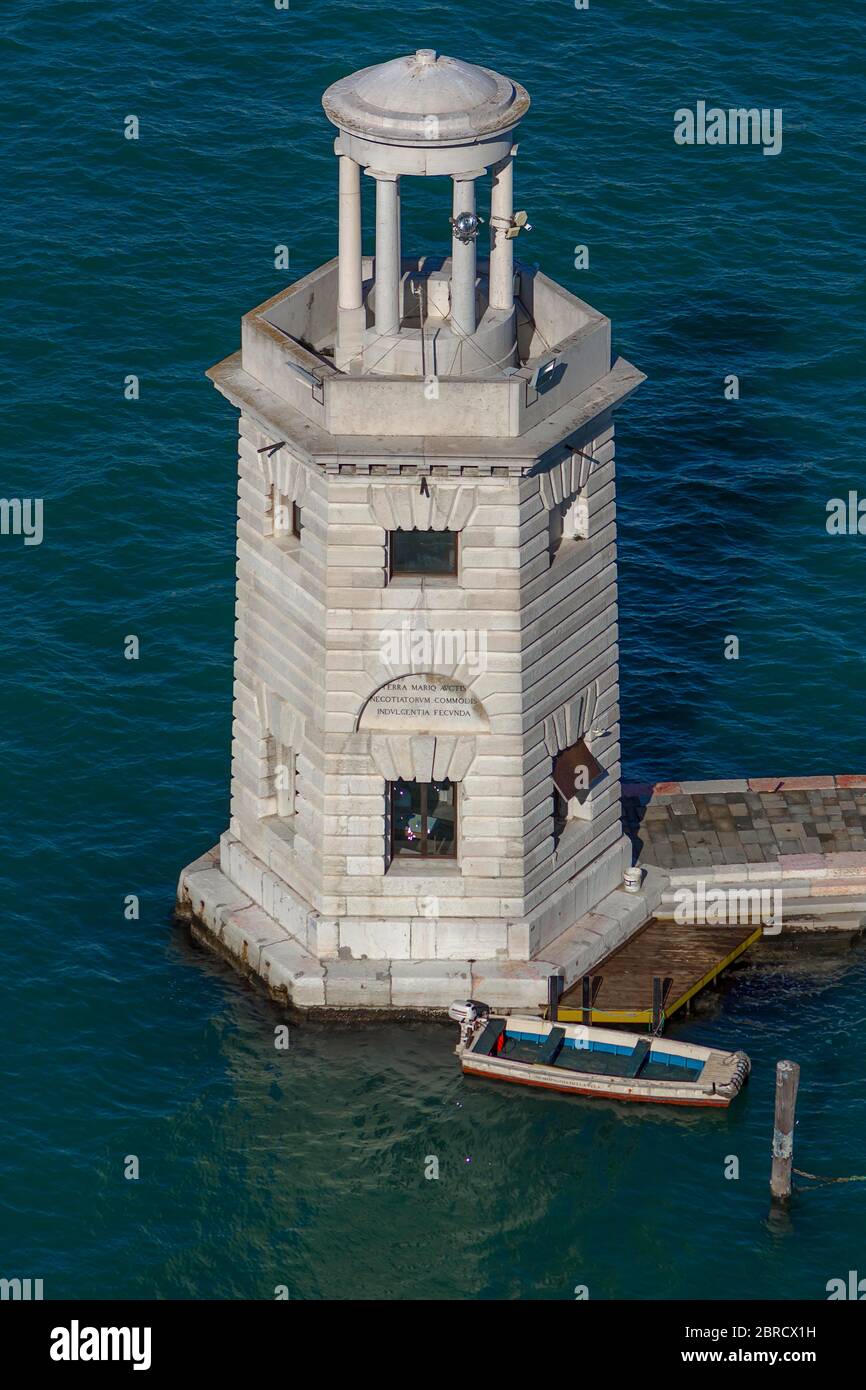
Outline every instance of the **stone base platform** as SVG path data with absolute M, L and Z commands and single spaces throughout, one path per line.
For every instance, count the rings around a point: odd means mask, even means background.
M 775 888 L 781 895 L 782 918 L 795 934 L 860 931 L 866 918 L 866 776 L 843 776 L 624 785 L 623 818 L 645 877 L 639 894 L 616 889 L 544 946 L 540 956 L 529 959 L 407 959 L 335 958 L 323 934 L 326 924 L 229 836 L 224 838 L 222 862 L 230 861 L 232 878 L 222 869 L 219 845 L 185 868 L 178 887 L 177 917 L 189 922 L 193 936 L 265 986 L 272 997 L 298 1014 L 319 1017 L 398 1017 L 442 1015 L 454 998 L 476 997 L 502 1012 L 537 1012 L 547 1005 L 549 976 L 560 976 L 566 990 L 637 932 L 652 917 L 673 917 L 680 887 Z
M 453 999 L 478 997 L 500 1012 L 537 1012 L 547 1005 L 549 976 L 562 976 L 566 988 L 643 925 L 658 905 L 666 880 L 664 875 L 649 873 L 640 893 L 612 892 L 546 947 L 543 960 L 473 960 L 319 959 L 305 942 L 251 900 L 220 868 L 220 846 L 216 846 L 184 870 L 179 882 L 176 915 L 189 923 L 194 938 L 220 954 L 249 978 L 258 980 L 274 999 L 304 1017 L 420 1017 L 444 1014 Z

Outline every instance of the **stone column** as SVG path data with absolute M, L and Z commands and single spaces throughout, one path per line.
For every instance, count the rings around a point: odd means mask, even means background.
M 400 231 L 400 196 L 399 175 L 369 171 L 376 181 L 375 311 L 375 327 L 378 334 L 393 334 L 399 331 L 401 318 L 400 283 L 401 240 Z
M 338 367 L 345 366 L 362 348 L 365 323 L 362 294 L 362 252 L 360 166 L 351 158 L 338 152 L 339 161 L 338 318 L 335 360 Z
M 476 279 L 476 240 L 461 241 L 455 231 L 452 237 L 451 318 L 453 329 L 461 336 L 469 336 L 475 333 L 476 327 L 475 285 Z M 476 213 L 475 178 L 454 176 L 453 185 L 453 214 L 455 218 L 461 213 Z
M 506 238 L 506 229 L 511 225 L 513 217 L 513 153 L 494 168 L 491 195 L 490 235 L 491 239 L 489 283 L 489 301 L 491 309 L 510 311 L 513 307 L 513 240 Z

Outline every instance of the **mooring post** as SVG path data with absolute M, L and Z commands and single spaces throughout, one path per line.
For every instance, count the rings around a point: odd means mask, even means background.
M 664 1021 L 664 1006 L 673 981 L 671 977 L 653 976 L 652 1022 L 651 1026 L 654 1034 L 660 1034 Z
M 790 1199 L 796 1100 L 799 1084 L 800 1068 L 798 1064 L 788 1060 L 782 1060 L 777 1063 L 776 1077 L 774 1128 L 772 1145 L 771 1194 L 773 1201 L 784 1202 Z
M 558 1004 L 564 989 L 564 979 L 560 976 L 550 975 L 548 978 L 548 1019 L 555 1024 L 558 1020 Z
M 582 979 L 581 983 L 582 993 L 582 1021 L 584 1026 L 590 1026 L 592 1019 L 592 981 L 591 976 L 585 975 Z

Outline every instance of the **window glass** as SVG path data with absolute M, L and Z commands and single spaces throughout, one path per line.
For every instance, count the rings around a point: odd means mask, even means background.
M 420 802 L 420 793 L 421 785 L 413 781 L 400 780 L 392 785 L 392 837 L 394 854 L 421 854 L 422 834 Z
M 422 857 L 453 857 L 456 852 L 456 785 L 448 781 L 424 783 L 401 779 L 391 784 L 392 855 L 416 855 Z
M 449 781 L 427 784 L 426 807 L 427 854 L 451 855 L 455 851 L 455 787 Z
M 415 529 L 391 531 L 391 575 L 457 575 L 457 533 L 452 531 L 423 531 Z

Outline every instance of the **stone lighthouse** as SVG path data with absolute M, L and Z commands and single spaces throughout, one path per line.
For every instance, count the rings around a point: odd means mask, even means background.
M 513 201 L 517 129 L 531 102 L 521 84 L 486 68 L 423 49 L 342 78 L 323 94 L 324 112 L 337 131 L 338 255 L 243 317 L 241 349 L 211 370 L 213 384 L 240 412 L 236 626 L 231 821 L 219 845 L 183 872 L 179 901 L 197 931 L 298 1009 L 442 1009 L 456 996 L 475 995 L 500 1008 L 541 1006 L 552 974 L 571 980 L 648 915 L 648 903 L 620 891 L 632 853 L 621 826 L 613 411 L 643 379 L 634 366 L 611 358 L 610 320 L 518 258 L 532 228 Z M 424 179 L 434 179 L 442 216 L 428 224 L 430 246 L 404 246 L 400 211 Z M 375 200 L 375 243 L 362 245 L 362 198 Z

